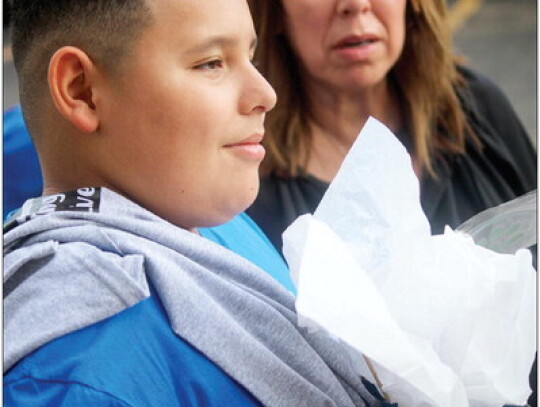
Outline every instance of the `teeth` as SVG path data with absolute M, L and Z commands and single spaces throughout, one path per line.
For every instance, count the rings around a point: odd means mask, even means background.
M 348 47 L 360 46 L 371 43 L 373 41 L 371 40 L 366 40 L 362 41 L 349 43 L 347 43 L 343 46 Z

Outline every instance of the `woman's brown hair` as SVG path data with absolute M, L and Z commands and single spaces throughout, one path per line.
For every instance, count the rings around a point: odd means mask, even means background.
M 455 59 L 452 53 L 451 32 L 446 20 L 446 8 L 443 0 L 408 0 L 406 8 L 406 37 L 403 51 L 396 64 L 389 73 L 389 78 L 395 85 L 398 92 L 407 126 L 413 138 L 412 153 L 419 164 L 420 170 L 435 175 L 433 167 L 435 157 L 440 154 L 463 154 L 465 150 L 465 139 L 467 134 L 476 139 L 470 128 L 458 98 L 457 90 L 464 82 L 458 71 Z M 265 143 L 268 153 L 262 167 L 262 173 L 275 172 L 283 176 L 294 176 L 300 167 L 304 167 L 308 158 L 305 153 L 310 147 L 311 137 L 310 128 L 311 116 L 308 98 L 302 85 L 300 65 L 286 35 L 284 10 L 280 0 L 248 0 L 258 34 L 259 44 L 255 58 L 261 72 L 275 89 L 278 96 L 278 102 L 274 110 L 267 114 Z

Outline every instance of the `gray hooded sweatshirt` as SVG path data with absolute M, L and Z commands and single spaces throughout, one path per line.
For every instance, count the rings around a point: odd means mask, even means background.
M 265 272 L 227 249 L 169 223 L 114 192 L 103 188 L 85 188 L 72 192 L 28 201 L 7 225 L 4 240 L 4 370 L 8 369 L 31 352 L 49 341 L 114 315 L 148 297 L 150 283 L 163 304 L 174 332 L 198 349 L 267 406 L 293 407 L 340 406 L 344 407 L 381 405 L 364 387 L 361 363 L 352 359 L 347 351 L 337 342 L 320 333 L 310 333 L 298 327 L 294 306 L 294 297 Z

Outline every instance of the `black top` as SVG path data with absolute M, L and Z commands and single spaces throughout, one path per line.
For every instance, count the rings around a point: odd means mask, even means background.
M 434 234 L 442 233 L 445 223 L 455 228 L 478 212 L 505 202 L 536 188 L 537 183 L 536 152 L 522 125 L 506 97 L 496 85 L 484 76 L 465 68 L 459 68 L 468 83 L 468 88 L 460 92 L 460 99 L 469 120 L 484 147 L 480 150 L 468 141 L 466 155 L 448 155 L 435 161 L 436 180 L 427 174 L 420 180 L 421 202 Z M 263 230 L 277 249 L 281 252 L 283 231 L 301 214 L 314 212 L 329 184 L 309 175 L 305 175 L 289 178 L 282 178 L 273 174 L 262 179 L 260 192 L 254 204 L 247 212 Z M 399 137 L 405 145 L 409 144 L 405 133 Z

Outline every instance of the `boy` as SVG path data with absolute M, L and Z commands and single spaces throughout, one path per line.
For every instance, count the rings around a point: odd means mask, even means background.
M 6 406 L 347 406 L 380 405 L 368 391 L 348 355 L 333 341 L 296 327 L 293 296 L 260 269 L 231 252 L 200 237 L 197 228 L 223 224 L 251 204 L 258 190 L 258 166 L 265 153 L 261 145 L 264 115 L 275 103 L 275 93 L 251 64 L 256 39 L 246 0 L 64 0 L 15 1 L 13 50 L 21 88 L 21 105 L 39 156 L 44 179 L 44 197 L 25 203 L 4 236 L 5 295 L 4 400 Z

